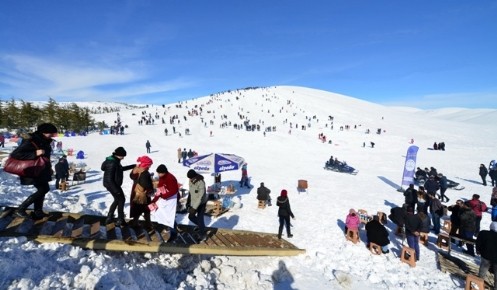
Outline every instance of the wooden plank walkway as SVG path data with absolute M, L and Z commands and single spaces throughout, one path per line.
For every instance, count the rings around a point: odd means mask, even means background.
M 194 231 L 194 227 L 187 225 L 178 225 L 178 232 L 176 237 L 171 240 L 170 231 L 164 226 L 153 222 L 154 230 L 148 231 L 141 226 L 133 227 L 115 227 L 114 223 L 105 224 L 106 216 L 91 215 L 63 212 L 49 212 L 47 217 L 37 221 L 16 217 L 12 214 L 17 208 L 0 206 L 0 236 L 25 236 L 29 239 L 42 243 L 63 243 L 81 247 L 87 249 L 115 251 L 142 252 L 152 252 L 178 254 L 234 255 L 239 256 L 293 256 L 304 253 L 305 249 L 300 249 L 284 239 L 278 239 L 276 234 L 216 228 L 207 228 L 207 240 L 198 243 L 198 233 Z
M 477 276 L 479 271 L 479 266 L 474 263 L 461 259 L 449 254 L 445 251 L 439 250 L 437 254 L 438 261 L 442 272 L 451 274 L 459 277 L 465 280 L 467 275 L 470 274 Z M 493 289 L 494 279 L 493 274 L 489 271 L 484 279 L 485 281 L 485 286 L 489 288 L 489 289 Z

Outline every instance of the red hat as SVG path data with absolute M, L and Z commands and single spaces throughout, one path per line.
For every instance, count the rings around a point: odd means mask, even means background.
M 142 156 L 137 159 L 138 165 L 140 167 L 145 168 L 149 168 L 153 163 L 152 159 L 147 156 Z
M 283 197 L 287 197 L 287 190 L 283 189 L 281 192 L 281 196 Z

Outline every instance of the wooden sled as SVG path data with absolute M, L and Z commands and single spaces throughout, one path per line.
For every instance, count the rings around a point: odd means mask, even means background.
M 96 250 L 182 254 L 230 255 L 239 256 L 293 256 L 306 252 L 283 239 L 279 240 L 276 234 L 216 228 L 207 228 L 207 240 L 199 242 L 199 237 L 193 226 L 183 225 L 178 225 L 177 236 L 171 239 L 171 232 L 163 225 L 153 223 L 154 230 L 147 230 L 141 226 L 132 227 L 128 226 L 122 227 L 115 227 L 115 223 L 105 224 L 106 216 L 61 212 L 49 212 L 47 217 L 36 221 L 29 218 L 22 218 L 12 215 L 17 208 L 0 206 L 0 236 L 7 237 L 25 236 L 29 239 L 42 243 L 61 243 Z

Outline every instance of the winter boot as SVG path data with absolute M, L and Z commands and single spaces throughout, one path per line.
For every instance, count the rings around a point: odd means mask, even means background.
M 17 217 L 26 218 L 30 216 L 26 213 L 26 211 L 27 207 L 32 204 L 35 200 L 35 196 L 34 198 L 33 195 L 31 195 L 22 203 L 16 211 L 15 214 Z
M 109 214 L 106 219 L 105 222 L 105 224 L 111 224 L 114 220 L 114 215 L 111 215 Z
M 127 224 L 124 218 L 118 218 L 116 222 L 115 221 L 115 226 L 118 227 L 128 226 L 127 225 Z
M 34 220 L 40 220 L 48 216 L 49 215 L 40 210 L 36 210 L 31 213 L 31 218 Z

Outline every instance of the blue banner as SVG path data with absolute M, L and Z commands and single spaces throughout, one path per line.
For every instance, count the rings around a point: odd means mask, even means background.
M 414 177 L 416 166 L 416 158 L 419 147 L 414 145 L 413 145 L 408 148 L 406 156 L 405 164 L 403 174 L 401 186 L 405 185 L 407 186 L 410 184 L 414 183 Z

